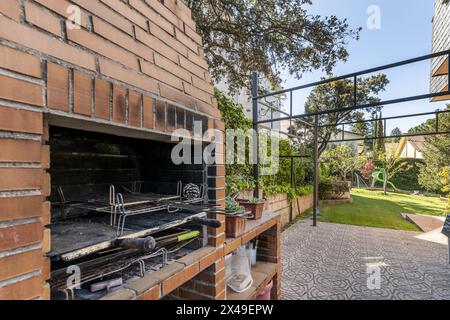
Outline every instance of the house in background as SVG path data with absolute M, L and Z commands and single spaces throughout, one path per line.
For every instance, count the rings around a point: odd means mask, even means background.
M 365 152 L 366 151 L 366 147 L 364 143 L 365 137 L 364 135 L 348 131 L 344 131 L 340 130 L 337 134 L 332 135 L 330 141 L 350 140 L 352 141 L 334 142 L 330 142 L 327 147 L 331 148 L 337 146 L 350 146 L 357 154 L 361 154 Z
M 450 49 L 450 0 L 435 0 L 435 12 L 433 20 L 433 29 L 432 52 L 434 53 L 444 51 Z M 432 76 L 431 83 L 431 92 L 433 93 L 449 91 L 448 82 L 449 58 L 448 57 L 441 57 L 432 59 L 431 72 Z M 437 97 L 430 100 L 434 102 L 450 100 L 450 95 Z
M 402 158 L 406 158 L 423 159 L 423 152 L 425 148 L 425 136 L 417 136 L 415 137 L 403 137 L 398 144 L 396 149 L 395 156 Z

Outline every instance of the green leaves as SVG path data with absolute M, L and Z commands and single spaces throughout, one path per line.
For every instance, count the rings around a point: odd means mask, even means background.
M 197 25 L 197 30 L 203 38 L 205 53 L 211 73 L 216 81 L 226 80 L 231 92 L 236 92 L 242 88 L 249 87 L 249 79 L 251 72 L 257 71 L 265 77 L 271 83 L 275 85 L 280 83 L 280 71 L 287 70 L 299 79 L 304 72 L 320 69 L 330 72 L 338 60 L 347 60 L 348 54 L 346 47 L 348 40 L 352 38 L 357 39 L 359 30 L 351 30 L 346 20 L 340 20 L 334 16 L 324 17 L 310 15 L 306 10 L 307 6 L 311 4 L 311 0 L 188 0 L 187 2 L 192 11 L 192 16 Z

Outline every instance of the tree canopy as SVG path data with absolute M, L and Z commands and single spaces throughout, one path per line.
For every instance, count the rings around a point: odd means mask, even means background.
M 197 30 L 203 39 L 205 53 L 211 73 L 216 81 L 226 79 L 231 92 L 249 85 L 250 72 L 258 71 L 273 84 L 279 84 L 281 71 L 286 70 L 299 79 L 303 72 L 320 69 L 330 73 L 338 60 L 347 60 L 348 54 L 346 46 L 349 39 L 357 39 L 360 29 L 352 30 L 346 19 L 339 19 L 335 16 L 324 17 L 308 14 L 307 6 L 312 4 L 312 0 L 186 0 L 187 5 L 192 9 L 192 16 L 197 25 Z
M 352 80 L 346 79 L 327 83 L 315 87 L 307 99 L 305 106 L 306 113 L 325 111 L 332 111 L 338 109 L 347 108 L 354 105 L 353 96 L 354 85 Z M 319 125 L 328 125 L 319 129 L 319 138 L 320 142 L 319 149 L 319 154 L 322 154 L 325 150 L 329 141 L 334 135 L 339 133 L 342 128 L 335 125 L 344 122 L 349 122 L 362 120 L 366 114 L 372 114 L 382 108 L 380 107 L 371 107 L 364 110 L 352 110 L 327 114 L 319 117 Z M 378 93 L 384 91 L 389 82 L 385 74 L 380 74 L 369 77 L 359 79 L 357 85 L 357 92 L 356 103 L 359 105 L 370 104 L 379 102 Z M 313 139 L 304 136 L 305 128 L 304 124 L 300 121 L 296 121 L 292 128 L 290 129 L 291 133 L 299 137 L 299 143 L 306 140 L 310 143 Z M 313 123 L 313 117 L 308 117 L 307 121 Z
M 441 179 L 436 179 L 448 168 L 450 168 L 450 135 L 434 135 L 430 136 L 425 139 L 425 149 L 423 153 L 423 159 L 425 163 L 424 165 L 420 166 L 419 183 L 428 190 L 433 191 L 442 191 L 447 186 L 443 184 Z M 410 131 L 413 132 L 432 132 L 435 128 L 436 123 L 435 119 L 431 119 Z M 442 131 L 450 131 L 450 114 L 442 114 L 439 118 L 439 129 Z M 450 104 L 446 107 L 450 109 Z

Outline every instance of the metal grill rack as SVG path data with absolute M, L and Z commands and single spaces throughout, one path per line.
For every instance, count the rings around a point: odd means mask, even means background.
M 129 217 L 151 213 L 165 211 L 168 213 L 175 213 L 183 209 L 188 209 L 188 205 L 203 203 L 206 199 L 206 188 L 202 185 L 198 186 L 201 195 L 199 198 L 189 199 L 184 197 L 183 192 L 183 184 L 180 180 L 177 184 L 177 195 L 164 195 L 152 193 L 142 193 L 142 182 L 134 182 L 130 183 L 131 189 L 123 185 L 110 185 L 108 198 L 102 197 L 83 201 L 67 202 L 62 188 L 58 187 L 58 193 L 63 204 L 72 208 L 77 208 L 102 213 L 106 213 L 110 215 L 110 225 L 116 228 L 116 235 L 121 237 L 124 233 L 127 218 Z M 119 187 L 121 192 L 117 192 Z

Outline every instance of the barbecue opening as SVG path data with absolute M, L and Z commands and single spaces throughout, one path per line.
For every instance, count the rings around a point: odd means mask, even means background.
M 208 206 L 207 187 L 207 165 L 174 165 L 170 159 L 172 144 L 149 140 L 141 140 L 57 127 L 50 127 L 51 178 L 52 184 L 51 200 L 52 204 L 51 245 L 51 287 L 53 299 L 98 299 L 130 280 L 158 270 L 197 249 L 207 245 L 208 233 L 207 227 L 220 228 L 220 221 L 207 218 L 209 212 L 217 212 L 216 207 Z

